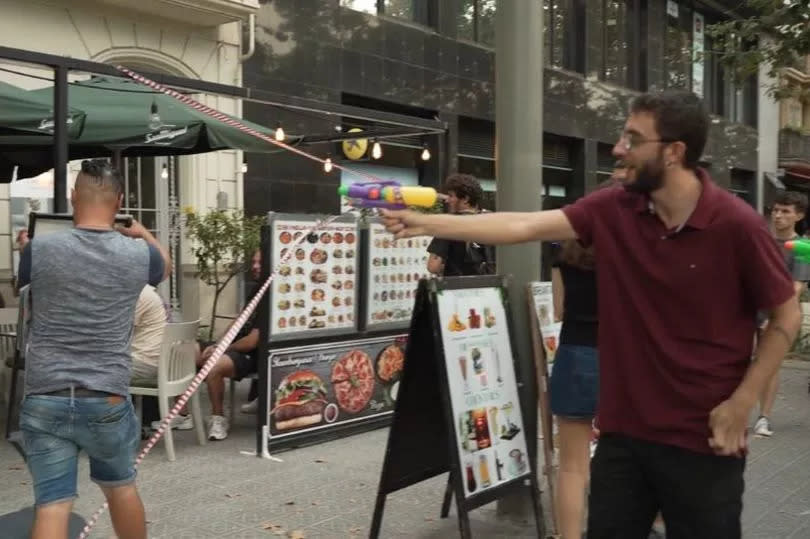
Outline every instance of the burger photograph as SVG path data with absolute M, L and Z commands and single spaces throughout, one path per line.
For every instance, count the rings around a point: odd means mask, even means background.
M 288 375 L 282 379 L 275 393 L 275 406 L 269 414 L 274 418 L 276 430 L 284 430 L 300 428 L 317 424 L 323 420 L 323 412 L 326 405 L 327 390 L 319 376 L 313 370 L 299 370 Z

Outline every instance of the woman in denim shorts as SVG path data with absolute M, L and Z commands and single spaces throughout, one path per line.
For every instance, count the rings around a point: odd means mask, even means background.
M 555 355 L 550 380 L 550 408 L 556 418 L 559 434 L 559 463 L 556 492 L 557 531 L 565 538 L 581 538 L 585 505 L 585 491 L 589 476 L 592 425 L 598 400 L 597 297 L 594 254 L 592 248 L 584 249 L 575 239 L 564 242 L 552 270 L 552 284 L 556 319 L 562 322 L 560 343 Z

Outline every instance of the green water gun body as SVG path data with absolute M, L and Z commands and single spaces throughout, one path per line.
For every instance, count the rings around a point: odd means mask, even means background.
M 810 240 L 801 239 L 784 242 L 785 248 L 792 252 L 795 258 L 796 259 L 807 264 L 810 264 Z

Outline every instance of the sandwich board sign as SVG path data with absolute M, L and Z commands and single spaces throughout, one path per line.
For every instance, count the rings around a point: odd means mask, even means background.
M 379 537 L 386 495 L 449 471 L 448 485 L 441 512 L 443 518 L 448 515 L 451 501 L 455 495 L 461 538 L 471 537 L 468 512 L 505 496 L 520 493 L 531 497 L 539 537 L 544 535 L 534 462 L 530 461 L 520 401 L 520 383 L 513 358 L 505 281 L 495 276 L 422 280 L 418 288 L 402 376 L 381 474 L 370 537 Z

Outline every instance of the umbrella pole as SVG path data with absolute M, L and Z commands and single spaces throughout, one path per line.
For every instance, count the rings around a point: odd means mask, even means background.
M 115 168 L 119 174 L 122 174 L 122 154 L 121 150 L 114 150 L 112 157 L 112 163 Z
M 67 163 L 68 159 L 67 118 L 68 96 L 68 69 L 63 65 L 54 67 L 54 207 L 55 213 L 67 213 Z

